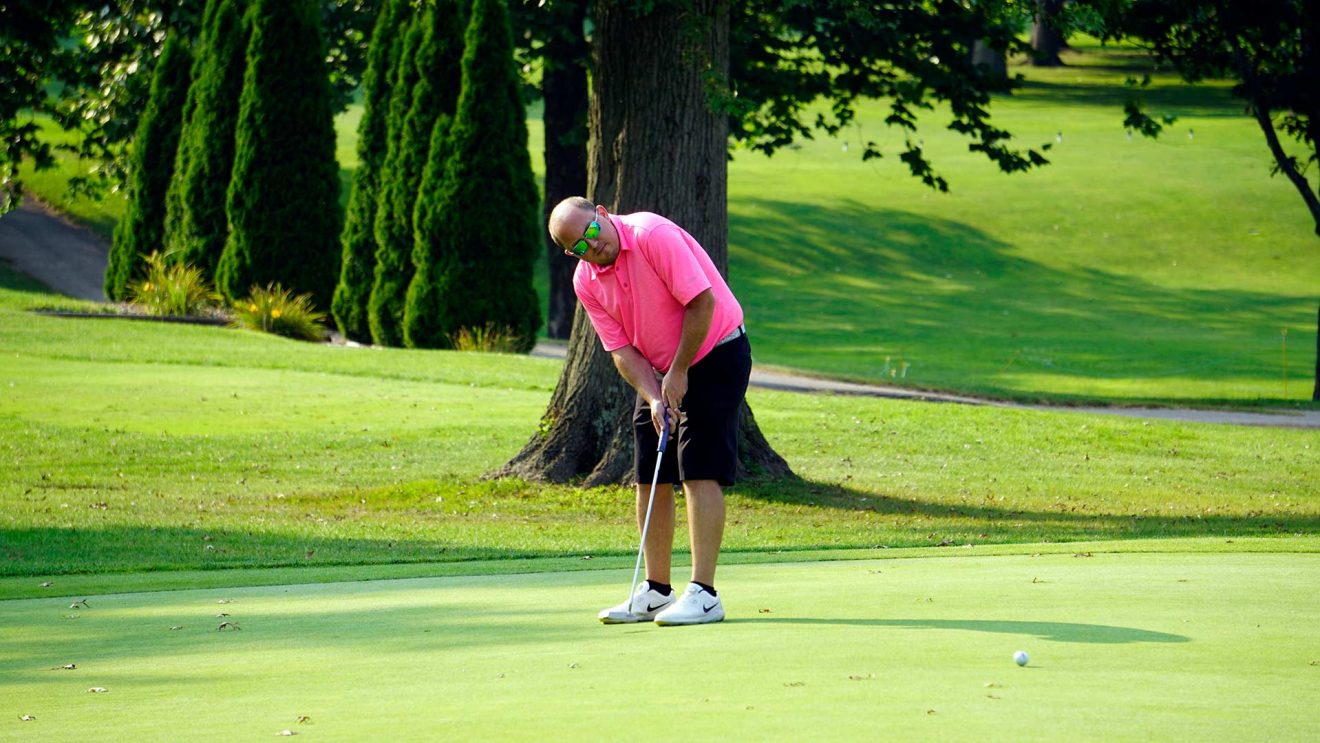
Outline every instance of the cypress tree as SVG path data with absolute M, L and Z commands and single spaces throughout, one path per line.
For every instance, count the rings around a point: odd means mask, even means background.
M 358 341 L 370 340 L 367 306 L 374 278 L 375 252 L 374 224 L 381 172 L 388 145 L 388 118 L 391 86 L 389 76 L 401 48 L 400 29 L 406 29 L 411 19 L 410 0 L 386 0 L 375 24 L 368 52 L 368 65 L 363 77 L 364 112 L 359 124 L 357 150 L 359 164 L 355 172 L 342 239 L 341 271 L 332 302 L 332 312 L 340 331 L 345 337 Z
M 247 36 L 241 13 L 241 0 L 211 0 L 217 7 L 211 17 L 212 23 L 205 33 L 199 54 L 200 66 L 195 65 L 196 74 L 189 95 L 195 103 L 191 119 L 184 124 L 171 192 L 176 193 L 177 204 L 170 204 L 176 213 L 167 234 L 169 248 L 179 251 L 178 259 L 201 269 L 208 278 L 213 277 L 228 234 L 225 202 L 234 161 L 235 131 L 243 82 Z
M 415 180 L 408 186 L 407 165 L 416 160 L 404 153 L 416 142 L 407 134 L 406 121 L 412 108 L 413 94 L 420 81 L 422 67 L 418 65 L 427 31 L 435 22 L 435 8 L 431 6 L 418 16 L 409 29 L 394 72 L 390 106 L 389 140 L 386 158 L 382 171 L 374 227 L 377 248 L 373 270 L 373 283 L 368 303 L 368 320 L 373 342 L 379 345 L 402 346 L 402 306 L 411 272 L 411 211 L 417 184 Z
M 178 232 L 182 206 L 182 177 L 187 168 L 187 163 L 191 154 L 185 144 L 189 138 L 188 133 L 194 118 L 199 90 L 196 84 L 206 63 L 205 49 L 208 37 L 211 33 L 215 11 L 220 4 L 219 0 L 207 0 L 204 7 L 199 36 L 195 45 L 190 73 L 190 81 L 181 117 L 180 142 L 176 155 L 169 185 L 167 189 L 163 241 L 167 250 L 177 249 L 175 236 Z
M 443 113 L 437 120 L 433 129 L 427 165 L 424 171 L 414 212 L 414 246 L 412 258 L 415 272 L 407 290 L 404 318 L 404 344 L 413 348 L 449 348 L 452 344 L 447 332 L 445 296 L 447 278 L 454 273 L 456 256 L 445 238 L 446 228 L 437 204 L 446 175 L 451 146 L 450 132 L 454 117 Z
M 127 298 L 129 284 L 142 274 L 146 256 L 163 248 L 165 199 L 178 146 L 180 126 L 187 94 L 192 59 L 186 43 L 175 34 L 170 34 L 165 41 L 154 70 L 149 99 L 140 119 L 133 143 L 127 188 L 128 199 L 123 217 L 115 229 L 104 281 L 105 295 L 114 301 Z
M 465 38 L 460 98 L 448 139 L 446 173 L 440 184 L 432 213 L 419 212 L 418 239 L 430 246 L 434 291 L 438 298 L 436 339 L 447 338 L 463 328 L 502 327 L 513 335 L 518 350 L 530 351 L 540 324 L 539 304 L 532 283 L 534 258 L 541 249 L 538 193 L 532 173 L 524 108 L 515 67 L 508 15 L 503 0 L 474 0 Z
M 314 0 L 254 0 L 248 13 L 249 39 L 235 140 L 235 160 L 226 198 L 230 231 L 216 271 L 219 290 L 232 300 L 245 296 L 253 286 L 276 282 L 296 293 L 310 293 L 315 307 L 328 308 L 339 270 L 342 211 L 338 201 L 340 182 L 336 159 L 331 94 L 320 27 L 320 4 Z

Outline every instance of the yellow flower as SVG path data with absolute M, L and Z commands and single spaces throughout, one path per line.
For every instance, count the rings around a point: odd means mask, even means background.
M 278 309 L 272 309 L 270 314 L 273 319 L 278 319 L 281 315 L 281 311 Z
M 257 311 L 257 307 L 254 303 L 250 303 L 248 307 L 249 311 L 251 312 L 255 312 Z
M 143 291 L 150 291 L 152 290 L 152 286 L 150 282 L 144 282 L 143 285 Z

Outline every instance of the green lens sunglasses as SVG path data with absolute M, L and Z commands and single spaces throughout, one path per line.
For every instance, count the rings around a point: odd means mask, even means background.
M 588 251 L 589 247 L 587 240 L 592 240 L 597 238 L 600 233 L 600 225 L 598 221 L 594 220 L 587 226 L 583 234 L 583 238 L 577 241 L 571 248 L 571 253 L 577 257 L 582 257 Z

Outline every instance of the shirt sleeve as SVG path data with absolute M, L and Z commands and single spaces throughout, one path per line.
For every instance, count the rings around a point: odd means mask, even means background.
M 676 225 L 664 224 L 650 231 L 645 240 L 637 241 L 648 261 L 665 284 L 676 301 L 685 306 L 700 293 L 712 287 L 682 231 Z
M 605 351 L 610 352 L 631 344 L 622 325 L 607 312 L 604 307 L 585 285 L 575 275 L 574 286 L 575 292 L 582 303 L 599 338 Z

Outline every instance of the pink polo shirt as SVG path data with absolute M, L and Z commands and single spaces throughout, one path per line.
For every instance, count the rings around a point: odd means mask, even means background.
M 689 301 L 708 288 L 712 289 L 715 305 L 711 326 L 692 363 L 698 362 L 708 354 L 717 342 L 743 323 L 743 311 L 706 252 L 694 238 L 670 220 L 650 212 L 609 216 L 620 237 L 620 250 L 613 264 L 603 267 L 584 261 L 579 262 L 574 275 L 574 287 L 607 353 L 631 344 L 658 370 L 666 373 L 671 365 L 681 337 L 684 308 Z

